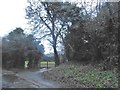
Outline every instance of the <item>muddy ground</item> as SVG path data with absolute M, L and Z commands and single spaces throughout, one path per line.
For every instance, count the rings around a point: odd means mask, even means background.
M 42 75 L 41 77 L 41 73 L 44 73 L 42 72 L 47 71 L 47 69 L 37 70 L 19 70 L 15 69 L 11 71 L 6 70 L 2 70 L 2 88 L 58 88 L 62 87 L 58 84 L 57 83 L 57 82 L 50 80 L 44 79 Z

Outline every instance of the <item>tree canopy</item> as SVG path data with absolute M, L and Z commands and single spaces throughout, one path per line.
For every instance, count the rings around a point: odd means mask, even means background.
M 117 18 L 118 12 L 118 5 L 117 3 L 103 2 L 98 2 L 94 4 L 94 8 L 91 1 L 91 4 L 88 4 L 82 1 L 78 3 L 60 2 L 40 2 L 39 0 L 33 1 L 34 0 L 30 0 L 28 1 L 29 5 L 26 9 L 26 17 L 29 21 L 30 24 L 34 26 L 32 30 L 41 36 L 41 33 L 43 36 L 39 38 L 41 38 L 45 37 L 49 40 L 53 47 L 56 65 L 57 67 L 59 64 L 59 56 L 57 50 L 57 45 L 60 40 L 64 47 L 64 52 L 65 56 L 68 61 L 89 62 L 101 62 L 105 64 L 104 66 L 106 66 L 106 64 L 110 64 L 108 66 L 114 65 L 115 66 L 116 65 L 118 61 L 117 57 L 118 57 L 117 49 L 118 45 L 117 39 L 118 37 L 117 33 L 118 27 L 118 20 L 117 22 L 118 16 Z
M 16 28 L 16 29 L 10 32 L 8 36 L 4 37 L 2 40 L 3 43 L 2 44 L 3 48 L 2 46 L 3 53 L 2 51 L 3 60 L 2 63 L 3 67 L 8 68 L 24 68 L 25 62 L 27 59 L 27 57 L 29 62 L 28 67 L 33 67 L 38 66 L 38 63 L 44 52 L 44 48 L 42 44 L 40 46 L 39 44 L 33 36 L 34 35 L 28 35 L 28 36 L 23 32 L 24 30 L 20 28 Z

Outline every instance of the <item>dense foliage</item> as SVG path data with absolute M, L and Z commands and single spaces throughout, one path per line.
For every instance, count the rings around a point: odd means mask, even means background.
M 118 85 L 119 79 L 118 81 L 119 73 L 118 74 L 117 69 L 110 70 L 106 71 L 101 71 L 99 67 L 97 66 L 98 67 L 88 64 L 90 65 L 85 65 L 81 64 L 68 62 L 68 63 L 63 64 L 57 68 L 55 68 L 47 72 L 43 72 L 44 77 L 51 80 L 51 79 L 57 81 L 61 84 L 62 84 L 64 88 L 118 88 L 119 83 Z
M 28 35 L 28 36 L 23 33 L 23 29 L 19 28 L 16 28 L 16 29 L 9 33 L 9 35 L 4 37 L 2 40 L 2 66 L 5 68 L 24 68 L 25 64 L 26 59 L 27 60 L 29 61 L 28 66 L 28 68 L 33 68 L 38 66 L 40 58 L 41 58 L 44 52 L 44 48 L 43 45 L 39 45 L 39 41 L 38 43 L 33 36 L 34 35 Z
M 34 1 L 30 0 L 28 1 L 29 5 L 26 9 L 26 14 L 27 18 L 34 27 L 33 30 L 41 33 L 41 30 L 45 36 L 48 36 L 48 38 L 52 37 L 52 42 L 51 39 L 49 40 L 52 44 L 54 51 L 56 66 L 60 63 L 59 61 L 57 49 L 57 44 L 61 42 L 63 46 L 64 44 L 64 52 L 66 59 L 66 60 L 71 61 L 83 62 L 92 63 L 97 63 L 102 62 L 103 64 L 103 68 L 104 70 L 109 69 L 113 66 L 117 66 L 118 64 L 118 54 L 117 50 L 118 44 L 118 24 L 118 11 L 119 13 L 118 7 L 118 3 L 116 2 L 112 3 L 108 2 L 97 2 L 95 7 L 89 4 L 81 2 L 77 3 L 61 2 L 41 2 L 38 0 Z M 47 27 L 48 28 L 43 28 L 43 27 Z
M 98 12 L 96 17 L 90 20 L 84 20 L 81 22 L 77 21 L 75 22 L 79 22 L 77 24 L 73 25 L 70 27 L 68 35 L 67 34 L 66 39 L 67 43 L 66 44 L 67 46 L 66 47 L 67 51 L 66 49 L 67 56 L 69 60 L 76 60 L 80 62 L 82 61 L 86 62 L 86 61 L 94 63 L 102 62 L 104 66 L 104 69 L 111 69 L 113 65 L 114 66 L 118 66 L 118 54 L 117 50 L 118 44 L 118 20 L 117 22 L 118 17 L 117 14 L 119 13 L 115 12 L 119 9 L 117 7 L 118 3 L 105 3 L 101 8 L 99 12 Z M 70 46 L 67 45 L 67 44 L 71 44 L 70 45 Z M 78 25 L 77 26 L 77 27 L 74 26 Z M 114 9 L 111 9 L 112 8 Z

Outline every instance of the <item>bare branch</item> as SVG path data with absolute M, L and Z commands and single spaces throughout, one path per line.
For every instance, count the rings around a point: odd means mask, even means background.
M 51 35 L 50 32 L 49 34 L 45 34 L 45 35 L 39 38 L 36 39 L 42 39 L 46 37 L 47 36 Z

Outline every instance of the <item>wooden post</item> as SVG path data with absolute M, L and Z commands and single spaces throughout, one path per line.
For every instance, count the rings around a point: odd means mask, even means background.
M 39 68 L 41 69 L 41 62 L 40 60 Z
M 47 61 L 47 70 L 48 68 L 48 59 Z

